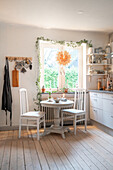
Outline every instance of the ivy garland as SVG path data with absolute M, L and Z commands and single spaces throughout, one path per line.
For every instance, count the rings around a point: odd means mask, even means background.
M 47 38 L 47 39 L 43 37 L 37 37 L 36 43 L 36 47 L 38 54 L 37 53 L 38 59 L 39 74 L 39 75 L 36 81 L 37 93 L 36 99 L 34 100 L 36 105 L 38 106 L 38 110 L 40 110 L 41 93 L 40 84 L 40 80 L 41 74 L 40 69 L 41 65 L 40 60 L 40 46 L 39 42 L 40 40 L 45 41 L 52 42 L 50 43 L 55 44 L 66 45 L 68 47 L 70 47 L 74 48 L 81 45 L 82 43 L 86 43 L 89 47 L 93 47 L 92 42 L 91 44 L 92 40 L 91 39 L 88 43 L 88 40 L 84 39 L 85 40 L 81 40 L 77 42 L 69 41 L 71 42 L 61 41 L 56 41 L 58 40 L 54 41 L 52 40 Z
M 52 40 L 47 38 L 47 39 L 43 37 L 37 37 L 36 45 L 36 49 L 39 49 L 39 40 L 47 41 L 52 43 L 53 44 L 68 45 L 66 46 L 74 48 L 78 46 L 79 46 L 83 43 L 86 43 L 89 47 L 93 47 L 92 42 L 91 44 L 92 40 L 89 41 L 87 40 L 86 39 L 75 42 L 71 41 L 69 42 L 63 41 L 59 41 L 55 40 L 55 41 Z

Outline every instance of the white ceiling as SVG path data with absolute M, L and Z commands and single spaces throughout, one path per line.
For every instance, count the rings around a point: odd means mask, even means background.
M 98 31 L 113 32 L 113 0 L 0 0 L 0 21 L 2 22 L 6 22 L 16 24 L 21 24 L 35 26 L 43 28 L 50 28 L 72 30 L 77 30 L 94 31 Z

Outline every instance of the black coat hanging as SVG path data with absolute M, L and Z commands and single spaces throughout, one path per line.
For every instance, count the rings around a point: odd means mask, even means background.
M 12 125 L 12 96 L 10 82 L 9 69 L 9 65 L 7 57 L 6 60 L 6 64 L 4 68 L 4 83 L 3 87 L 2 100 L 2 110 L 5 110 L 6 114 L 6 125 L 7 123 L 7 111 L 11 112 L 10 113 L 10 125 Z

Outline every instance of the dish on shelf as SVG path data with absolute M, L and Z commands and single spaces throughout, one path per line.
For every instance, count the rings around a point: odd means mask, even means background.
M 94 70 L 98 73 L 96 74 L 105 74 L 105 71 L 101 70 Z

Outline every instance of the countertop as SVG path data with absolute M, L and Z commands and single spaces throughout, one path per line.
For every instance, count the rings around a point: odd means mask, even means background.
M 101 90 L 88 90 L 89 92 L 93 92 L 102 93 L 113 94 L 113 91 Z

